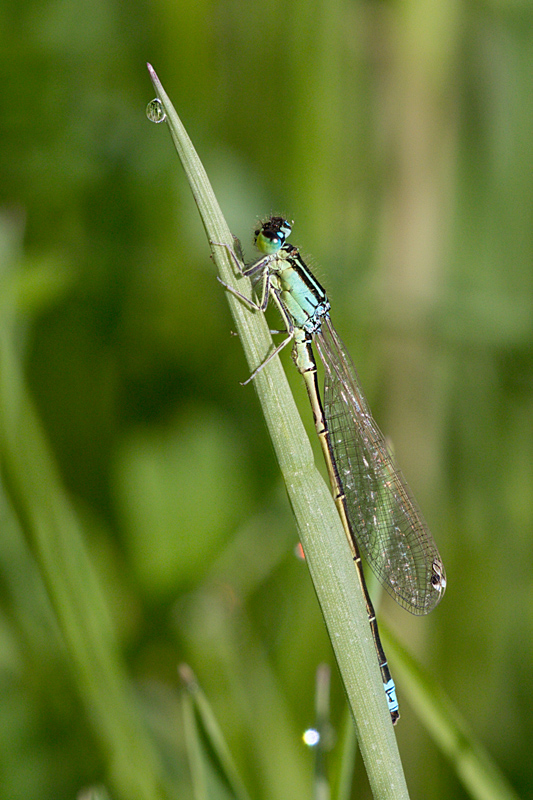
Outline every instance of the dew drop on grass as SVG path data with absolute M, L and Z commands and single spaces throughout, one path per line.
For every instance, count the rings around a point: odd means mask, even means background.
M 149 120 L 155 123 L 159 123 L 163 122 L 166 118 L 166 114 L 164 110 L 163 106 L 161 102 L 157 97 L 148 103 L 146 110 L 146 114 Z

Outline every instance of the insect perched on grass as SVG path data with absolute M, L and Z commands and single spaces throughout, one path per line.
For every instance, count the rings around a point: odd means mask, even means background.
M 233 250 L 224 245 L 242 274 L 253 280 L 259 300 L 255 302 L 221 281 L 226 289 L 243 301 L 250 309 L 265 311 L 270 298 L 274 301 L 285 323 L 287 336 L 245 382 L 252 380 L 277 353 L 292 341 L 294 362 L 305 381 L 337 508 L 350 545 L 363 591 L 389 708 L 394 723 L 399 717 L 396 692 L 380 639 L 375 614 L 364 579 L 360 549 L 385 588 L 401 606 L 418 616 L 430 612 L 443 597 L 446 585 L 445 570 L 435 543 L 370 411 L 353 364 L 330 319 L 330 304 L 326 294 L 301 257 L 298 248 L 286 241 L 291 232 L 291 224 L 282 217 L 272 216 L 255 230 L 255 244 L 263 257 L 244 270 Z M 323 404 L 319 392 L 313 344 L 317 347 L 325 372 Z

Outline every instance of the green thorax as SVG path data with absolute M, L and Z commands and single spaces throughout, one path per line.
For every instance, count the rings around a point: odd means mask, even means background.
M 291 231 L 291 224 L 282 217 L 272 217 L 255 230 L 255 243 L 258 249 L 268 257 L 267 266 L 272 286 L 295 327 L 313 333 L 320 330 L 323 318 L 329 315 L 330 304 L 324 290 L 303 260 L 297 248 L 285 240 Z

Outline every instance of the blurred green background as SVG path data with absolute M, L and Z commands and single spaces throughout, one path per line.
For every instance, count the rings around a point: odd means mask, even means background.
M 197 212 L 165 126 L 148 123 L 144 106 L 154 96 L 144 62 L 152 62 L 203 159 L 230 226 L 252 258 L 250 238 L 256 219 L 275 211 L 294 219 L 293 236 L 331 296 L 334 322 L 353 357 L 372 408 L 420 502 L 448 569 L 448 591 L 442 604 L 428 619 L 412 618 L 385 597 L 380 609 L 390 628 L 439 682 L 522 797 L 533 797 L 533 762 L 531 758 L 533 579 L 533 8 L 526 2 L 288 0 L 178 0 L 149 2 L 5 0 L 0 11 L 1 51 L 0 254 L 4 297 L 13 292 L 16 320 L 4 307 L 2 327 L 11 331 L 16 353 L 101 584 L 137 700 L 180 798 L 192 797 L 178 697 L 177 664 L 190 663 L 211 703 L 253 798 L 309 797 L 313 762 L 300 737 L 314 719 L 314 677 L 318 663 L 333 659 L 305 565 L 294 557 L 297 535 L 252 386 L 240 387 L 248 373 Z M 0 798 L 69 798 L 90 784 L 109 783 L 105 747 L 60 633 L 30 538 L 23 536 L 8 480 L 2 492 L 0 658 Z M 402 717 L 396 733 L 412 798 L 467 797 L 452 769 L 414 714 L 398 685 Z M 304 390 L 286 352 L 283 357 L 307 426 L 312 427 Z M 333 672 L 332 721 L 338 729 L 345 711 L 342 690 Z M 1 404 L 18 403 L 16 388 Z

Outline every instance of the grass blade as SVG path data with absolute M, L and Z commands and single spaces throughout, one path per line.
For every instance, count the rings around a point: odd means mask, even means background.
M 349 549 L 331 494 L 314 465 L 312 450 L 288 387 L 287 381 L 278 359 L 273 359 L 254 381 L 295 515 L 307 561 L 338 663 L 354 718 L 361 750 L 375 798 L 401 800 L 409 796 L 384 694 L 362 595 L 358 584 Z M 232 247 L 233 241 L 202 165 L 178 116 L 152 67 L 147 65 L 157 95 L 163 106 L 172 138 L 183 166 L 210 241 L 225 242 Z M 228 300 L 251 370 L 264 360 L 273 344 L 263 314 L 250 312 L 237 298 L 229 296 Z M 212 251 L 223 280 L 236 287 L 236 279 L 231 261 L 221 247 Z M 248 281 L 238 280 L 238 290 L 251 296 Z
M 520 800 L 488 753 L 478 741 L 449 698 L 442 689 L 422 668 L 387 630 L 383 625 L 382 631 L 388 653 L 392 656 L 394 671 L 401 681 L 402 689 L 409 698 L 411 704 L 441 750 L 455 767 L 456 773 L 471 796 L 477 800 Z

